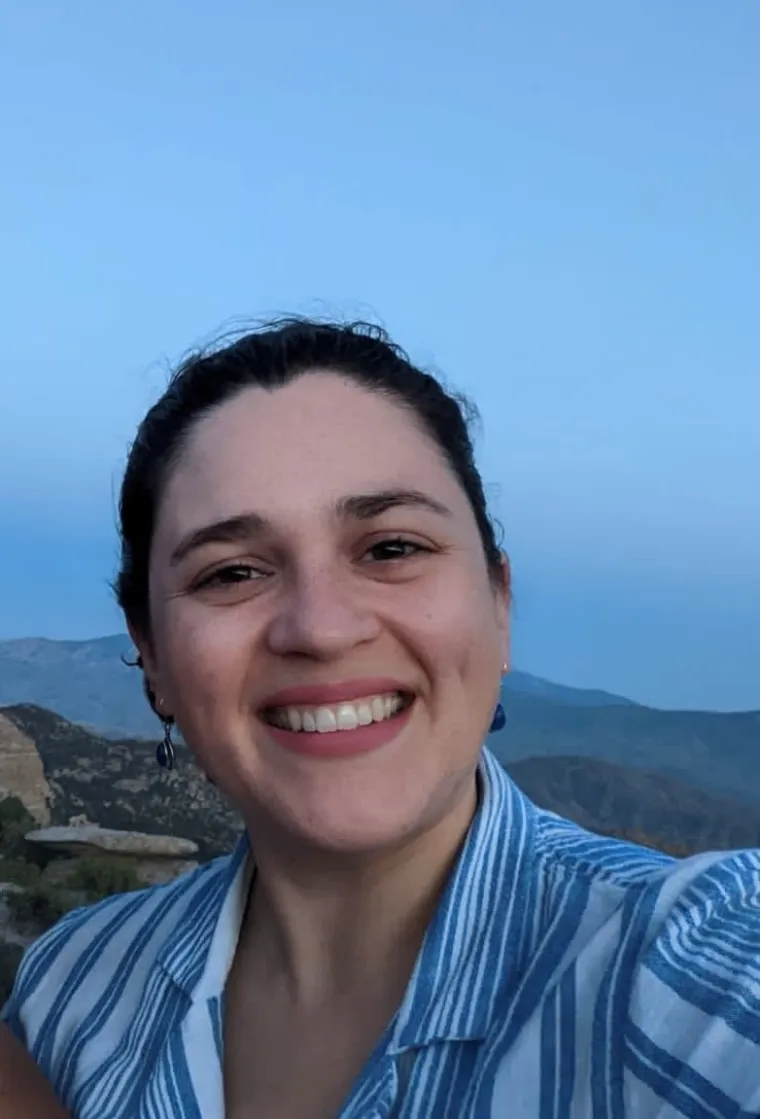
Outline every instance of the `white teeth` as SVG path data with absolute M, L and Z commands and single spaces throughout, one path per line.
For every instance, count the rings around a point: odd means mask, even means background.
M 377 695 L 353 702 L 345 702 L 332 707 L 325 705 L 317 708 L 303 709 L 295 707 L 279 708 L 270 710 L 267 716 L 272 725 L 294 732 L 302 731 L 307 732 L 331 733 L 344 730 L 351 730 L 390 718 L 403 707 L 404 701 L 400 693 L 389 695 Z
M 337 719 L 337 728 L 340 730 L 354 730 L 359 724 L 358 714 L 356 709 L 351 703 L 344 703 L 338 708 Z
M 326 707 L 319 707 L 316 712 L 316 728 L 319 733 L 328 733 L 335 732 L 338 728 L 336 716 L 330 708 Z

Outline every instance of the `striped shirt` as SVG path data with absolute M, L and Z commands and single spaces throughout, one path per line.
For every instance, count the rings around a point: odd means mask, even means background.
M 760 1113 L 760 851 L 708 854 L 680 861 L 618 841 L 596 837 L 527 801 L 487 750 L 479 767 L 480 805 L 425 939 L 401 1006 L 341 1110 L 341 1119 L 669 1119 L 756 1119 Z M 224 1119 L 222 1000 L 254 868 L 245 836 L 234 851 L 167 885 L 116 897 L 69 914 L 27 951 L 3 1017 L 47 1074 L 76 1119 Z

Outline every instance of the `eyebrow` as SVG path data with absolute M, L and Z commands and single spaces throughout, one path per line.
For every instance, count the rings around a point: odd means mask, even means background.
M 343 520 L 370 520 L 391 509 L 403 507 L 412 507 L 426 510 L 438 516 L 450 518 L 453 514 L 447 506 L 422 492 L 412 489 L 389 489 L 370 493 L 353 495 L 339 499 L 335 505 L 336 515 Z M 175 548 L 170 558 L 170 566 L 176 566 L 191 553 L 206 545 L 214 543 L 241 543 L 272 528 L 270 521 L 259 513 L 247 512 L 211 523 L 190 533 Z

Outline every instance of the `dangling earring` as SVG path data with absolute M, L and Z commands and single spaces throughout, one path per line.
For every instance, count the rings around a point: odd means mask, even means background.
M 494 733 L 502 729 L 506 723 L 506 713 L 502 704 L 498 703 L 495 709 L 489 729 L 489 733 Z M 506 675 L 509 671 L 509 665 L 506 661 L 502 666 L 502 677 Z
M 162 718 L 162 722 L 164 727 L 164 734 L 163 739 L 158 745 L 156 751 L 156 760 L 159 766 L 168 770 L 172 770 L 175 762 L 175 748 L 171 733 L 173 722 L 171 718 Z
M 500 702 L 495 709 L 489 729 L 489 733 L 493 733 L 499 731 L 505 726 L 506 720 L 506 714 L 503 706 Z

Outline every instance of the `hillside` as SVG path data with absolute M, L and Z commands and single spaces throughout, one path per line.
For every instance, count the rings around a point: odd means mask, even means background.
M 175 835 L 197 841 L 203 858 L 229 849 L 240 826 L 238 818 L 201 774 L 185 749 L 181 749 L 179 768 L 167 774 L 155 765 L 153 744 L 145 741 L 103 739 L 46 710 L 28 705 L 0 708 L 0 755 L 25 743 L 30 781 L 24 791 L 39 803 L 41 769 L 44 773 L 47 818 L 51 824 L 65 824 L 73 816 L 84 815 L 103 826 Z M 628 836 L 644 836 L 655 845 L 676 846 L 685 853 L 709 848 L 760 845 L 760 809 L 722 801 L 678 781 L 578 757 L 530 758 L 506 766 L 513 777 L 534 801 L 593 830 Z M 20 794 L 8 781 L 5 791 Z
M 44 709 L 26 704 L 0 708 L 0 758 L 8 750 L 8 744 L 20 734 L 36 747 L 47 784 L 49 804 L 48 820 L 52 824 L 66 824 L 71 817 L 84 815 L 91 821 L 107 827 L 183 837 L 196 841 L 204 858 L 229 850 L 240 828 L 238 818 L 193 763 L 188 752 L 181 748 L 181 764 L 169 774 L 155 763 L 155 743 L 137 739 L 104 739 Z M 19 794 L 6 782 L 7 791 Z
M 0 642 L 0 704 L 33 704 L 59 713 L 65 718 L 108 734 L 154 738 L 157 732 L 157 723 L 143 696 L 139 672 L 124 665 L 124 659 L 132 660 L 135 652 L 127 635 L 114 635 L 86 641 L 57 641 L 33 638 Z M 505 695 L 526 694 L 543 700 L 581 706 L 626 705 L 631 701 L 600 691 L 565 687 L 516 670 L 505 681 Z
M 658 846 L 676 854 L 687 854 L 695 851 L 760 847 L 760 811 L 732 801 L 711 796 L 683 782 L 657 774 L 641 772 L 603 762 L 575 757 L 528 758 L 509 765 L 508 773 L 536 804 L 575 821 L 587 829 L 637 840 L 655 839 Z

